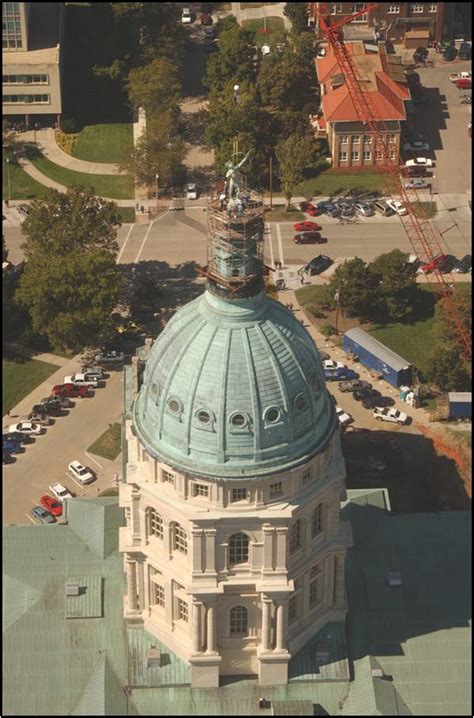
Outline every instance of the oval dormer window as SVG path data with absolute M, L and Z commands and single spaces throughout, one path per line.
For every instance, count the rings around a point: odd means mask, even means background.
M 247 415 L 240 412 L 236 412 L 231 415 L 229 419 L 231 426 L 235 429 L 241 429 L 245 428 L 248 424 L 248 419 Z
M 174 398 L 170 398 L 167 403 L 167 407 L 171 414 L 177 415 L 181 413 L 182 409 L 182 405 L 179 399 Z
M 304 409 L 306 405 L 306 402 L 304 397 L 301 393 L 296 396 L 294 401 L 294 405 L 297 411 L 300 411 Z
M 204 409 L 201 409 L 196 412 L 196 418 L 199 424 L 202 424 L 203 426 L 207 426 L 211 425 L 212 417 L 210 412 Z
M 274 424 L 278 422 L 281 417 L 281 410 L 277 407 L 270 407 L 265 411 L 264 418 L 265 422 L 269 424 Z

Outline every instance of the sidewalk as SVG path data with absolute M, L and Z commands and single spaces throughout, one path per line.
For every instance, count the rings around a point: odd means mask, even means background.
M 36 142 L 43 155 L 52 162 L 58 165 L 71 170 L 90 174 L 107 175 L 127 174 L 120 171 L 117 165 L 112 163 L 92 162 L 86 161 L 73 157 L 62 150 L 57 144 L 55 138 L 55 131 L 51 128 L 46 128 L 35 131 L 29 131 L 22 134 L 22 140 L 34 142 L 36 136 Z
M 284 23 L 285 30 L 291 30 L 291 21 L 283 13 L 286 3 L 265 3 L 265 9 L 263 6 L 258 8 L 242 8 L 242 5 L 246 6 L 246 3 L 231 3 L 231 12 L 236 18 L 238 23 L 241 24 L 243 20 L 258 19 L 262 19 L 265 17 L 281 17 Z

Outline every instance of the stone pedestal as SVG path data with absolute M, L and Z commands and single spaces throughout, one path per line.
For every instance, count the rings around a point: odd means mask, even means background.
M 192 656 L 189 661 L 191 667 L 190 674 L 191 684 L 192 688 L 215 688 L 219 687 L 219 669 L 222 658 L 219 654 L 207 654 L 205 653 L 198 656 Z
M 262 653 L 259 649 L 257 657 L 258 657 L 259 675 L 259 686 L 284 685 L 288 684 L 288 663 L 291 657 L 287 651 L 268 653 Z

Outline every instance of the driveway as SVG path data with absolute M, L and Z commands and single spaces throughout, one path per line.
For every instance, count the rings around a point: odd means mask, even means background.
M 470 91 L 460 91 L 449 79 L 450 73 L 471 70 L 471 62 L 462 62 L 437 64 L 433 67 L 417 69 L 425 90 L 426 104 L 416 105 L 415 123 L 418 131 L 425 135 L 434 153 L 436 162 L 434 187 L 437 192 L 446 196 L 449 205 L 449 195 L 465 193 L 471 186 L 471 161 L 472 143 L 466 126 L 471 119 L 471 105 L 459 105 L 459 98 L 464 94 L 471 94 Z

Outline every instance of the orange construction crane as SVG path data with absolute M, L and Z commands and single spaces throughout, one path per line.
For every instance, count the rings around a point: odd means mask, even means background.
M 346 86 L 365 131 L 372 136 L 372 150 L 375 154 L 376 169 L 380 170 L 389 196 L 395 195 L 399 196 L 407 211 L 407 215 L 399 215 L 413 250 L 420 260 L 431 261 L 439 254 L 444 254 L 442 247 L 442 236 L 436 225 L 425 215 L 416 189 L 406 189 L 400 178 L 400 158 L 393 153 L 393 145 L 389 145 L 389 130 L 360 73 L 358 68 L 345 44 L 342 32 L 342 27 L 378 6 L 371 3 L 352 15 L 336 20 L 330 15 L 327 3 L 311 3 L 319 25 L 332 49 L 340 69 L 345 78 Z M 468 328 L 469 320 L 465 315 L 468 310 L 456 295 L 454 280 L 451 274 L 443 274 L 436 268 L 427 278 L 431 285 L 444 298 L 445 318 L 460 347 L 463 359 L 470 367 L 471 351 L 471 333 Z

